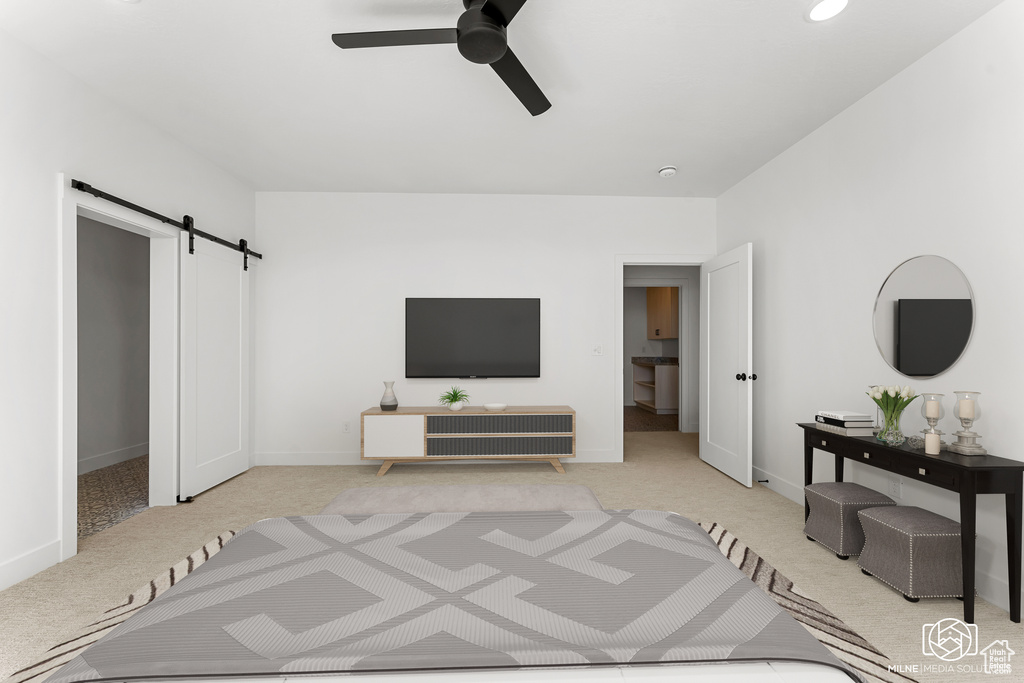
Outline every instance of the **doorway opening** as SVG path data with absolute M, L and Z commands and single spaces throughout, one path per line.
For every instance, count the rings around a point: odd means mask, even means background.
M 148 361 L 146 365 L 148 392 L 147 429 L 141 440 L 124 442 L 120 448 L 96 449 L 89 455 L 103 455 L 112 451 L 122 451 L 121 455 L 136 455 L 131 446 L 148 451 L 146 486 L 149 506 L 174 505 L 178 491 L 179 339 L 179 230 L 120 206 L 112 206 L 91 195 L 72 191 L 69 178 L 59 173 L 59 207 L 58 246 L 60 257 L 58 292 L 59 330 L 58 375 L 59 425 L 57 434 L 59 454 L 58 491 L 59 515 L 59 562 L 76 555 L 78 547 L 78 516 L 79 433 L 91 407 L 84 404 L 94 394 L 79 395 L 79 365 L 88 361 L 79 358 L 79 219 L 90 219 L 106 228 L 140 237 L 148 249 Z M 96 465 L 110 464 L 99 458 L 90 462 Z
M 699 428 L 697 380 L 699 359 L 699 320 L 698 311 L 700 266 L 680 265 L 623 265 L 622 351 L 623 431 L 666 431 L 697 432 Z
M 709 254 L 680 254 L 674 255 L 658 254 L 654 255 L 618 255 L 615 260 L 616 338 L 619 347 L 616 354 L 615 395 L 615 415 L 610 417 L 614 426 L 613 436 L 619 461 L 623 460 L 626 449 L 621 401 L 625 401 L 626 389 L 629 385 L 626 378 L 630 364 L 625 356 L 623 342 L 625 338 L 623 313 L 624 309 L 623 295 L 627 287 L 672 286 L 687 289 L 687 294 L 681 296 L 680 308 L 687 301 L 687 312 L 680 315 L 683 320 L 694 318 L 694 323 L 685 327 L 684 338 L 691 344 L 697 359 L 695 364 L 685 363 L 680 366 L 680 386 L 688 388 L 686 392 L 679 391 L 680 419 L 679 432 L 700 432 L 700 392 L 698 379 L 700 375 L 700 301 L 699 297 L 701 265 L 713 257 Z M 659 278 L 659 268 L 691 267 L 686 273 L 667 271 L 667 280 Z
M 149 238 L 82 216 L 77 217 L 78 396 L 77 475 L 78 539 L 84 538 L 125 520 L 149 507 L 149 260 Z
M 680 287 L 674 286 L 635 286 L 628 283 L 640 275 L 644 267 L 628 267 L 634 276 L 627 279 L 623 292 L 623 363 L 624 369 L 623 432 L 648 431 L 679 431 L 680 382 L 679 363 L 679 341 L 680 333 L 679 300 Z

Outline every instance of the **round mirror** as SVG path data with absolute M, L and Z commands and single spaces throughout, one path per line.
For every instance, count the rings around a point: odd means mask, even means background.
M 956 265 L 939 256 L 927 255 L 909 259 L 893 270 L 882 286 L 876 299 L 873 317 L 874 336 L 881 355 L 894 370 L 908 377 L 927 378 L 941 374 L 954 365 L 964 352 L 972 334 L 974 319 L 974 305 L 973 294 L 967 279 Z

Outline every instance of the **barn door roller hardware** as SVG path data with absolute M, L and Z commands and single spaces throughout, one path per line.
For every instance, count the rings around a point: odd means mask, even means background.
M 247 241 L 242 239 L 236 244 L 211 234 L 195 228 L 194 220 L 190 215 L 185 215 L 182 221 L 175 220 L 93 187 L 87 183 L 74 179 L 71 182 L 72 188 L 111 202 L 160 221 L 167 224 L 173 225 L 189 233 L 189 254 L 194 253 L 194 243 L 195 237 L 200 237 L 242 253 L 244 270 L 248 270 L 248 260 L 250 256 L 261 259 L 263 258 L 262 254 L 249 249 Z

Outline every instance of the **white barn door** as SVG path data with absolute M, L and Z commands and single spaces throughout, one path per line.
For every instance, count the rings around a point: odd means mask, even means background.
M 181 235 L 181 278 L 180 475 L 179 498 L 183 500 L 202 492 L 248 469 L 250 464 L 249 423 L 249 272 L 243 270 L 243 254 L 203 239 L 195 239 L 195 253 L 189 254 L 188 235 Z
M 748 243 L 707 261 L 701 267 L 700 410 L 700 458 L 747 487 L 752 486 L 752 334 L 752 245 Z

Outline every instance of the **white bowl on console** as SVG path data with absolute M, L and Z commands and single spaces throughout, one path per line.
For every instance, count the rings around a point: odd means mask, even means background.
M 482 406 L 488 411 L 504 411 L 508 404 L 503 403 L 486 403 Z

